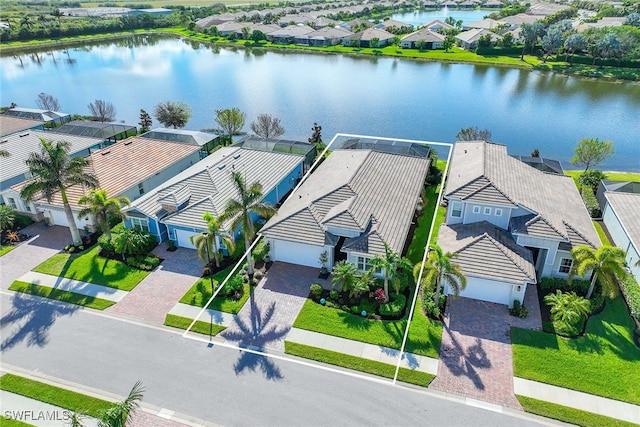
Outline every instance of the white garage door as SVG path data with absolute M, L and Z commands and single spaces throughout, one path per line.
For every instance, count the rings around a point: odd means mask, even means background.
M 273 240 L 271 243 L 271 255 L 273 260 L 312 267 L 320 268 L 320 264 L 318 260 L 320 255 L 324 250 L 324 248 L 316 246 L 280 240 Z
M 191 231 L 181 230 L 175 230 L 175 233 L 177 242 L 177 246 L 186 248 L 195 249 L 195 246 L 190 242 L 190 237 L 199 234 L 199 233 Z
M 68 222 L 65 213 L 63 209 L 59 209 L 47 208 L 44 214 L 46 218 L 48 217 L 52 224 L 50 225 L 56 225 L 68 227 Z
M 466 289 L 460 293 L 460 296 L 482 300 L 502 304 L 509 305 L 514 301 L 511 301 L 513 284 L 498 281 L 494 281 L 472 277 L 468 277 Z

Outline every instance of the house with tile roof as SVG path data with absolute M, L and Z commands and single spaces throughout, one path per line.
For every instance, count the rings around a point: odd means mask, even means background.
M 364 29 L 365 30 L 343 38 L 343 45 L 354 47 L 354 45 L 358 47 L 365 48 L 372 47 L 371 45 L 372 41 L 377 40 L 377 47 L 384 47 L 392 43 L 395 37 L 395 35 L 383 29 L 371 28 Z
M 44 130 L 44 121 L 31 119 L 8 115 L 0 114 L 0 137 L 2 137 L 13 133 L 22 132 L 30 129 L 37 130 Z
M 202 216 L 206 211 L 217 217 L 223 213 L 228 200 L 238 196 L 232 178 L 232 172 L 240 172 L 248 184 L 258 181 L 262 184 L 263 201 L 275 206 L 293 189 L 303 175 L 305 155 L 232 146 L 220 148 L 204 159 L 166 181 L 134 202 L 124 210 L 126 215 L 125 226 L 150 232 L 160 241 L 171 240 L 181 247 L 194 248 L 189 238 L 205 230 L 207 225 Z M 230 221 L 222 225 L 222 229 L 229 231 Z
M 418 48 L 421 44 L 424 49 L 439 49 L 443 48 L 445 36 L 427 28 L 423 28 L 405 36 L 400 41 L 400 46 L 403 48 Z
M 603 210 L 603 222 L 614 244 L 624 250 L 626 254 L 626 260 L 629 270 L 637 280 L 640 280 L 640 265 L 637 264 L 640 258 L 640 183 L 630 183 L 635 185 L 637 191 L 633 192 L 617 191 L 608 191 L 603 193 L 606 200 Z
M 110 197 L 121 196 L 134 200 L 200 160 L 199 152 L 201 148 L 196 144 L 188 144 L 141 137 L 137 136 L 123 140 L 104 148 L 92 151 L 87 157 L 90 163 L 87 172 L 93 174 L 98 180 L 99 188 L 107 190 Z M 52 225 L 69 226 L 60 194 L 56 192 L 50 201 L 43 197 L 36 199 L 29 204 L 31 213 L 36 212 L 38 219 L 43 219 Z M 78 218 L 78 213 L 85 207 L 78 204 L 78 200 L 89 193 L 89 189 L 79 185 L 74 185 L 67 188 L 67 196 L 76 220 L 76 224 L 81 228 L 86 226 L 92 229 L 96 225 L 95 218 L 90 217 Z M 7 194 L 14 199 L 19 199 L 23 205 L 27 205 L 19 197 L 20 191 L 26 182 L 13 186 Z
M 440 228 L 438 241 L 443 250 L 458 255 L 456 260 L 468 278 L 467 288 L 460 295 L 512 306 L 514 300 L 523 301 L 527 285 L 536 283 L 539 277 L 567 277 L 572 265 L 571 249 L 578 245 L 600 246 L 600 240 L 578 191 L 570 177 L 541 171 L 509 155 L 506 146 L 482 141 L 455 143 L 444 195 L 448 205 L 445 223 Z
M 410 240 L 409 231 L 415 216 L 429 165 L 429 158 L 362 149 L 336 149 L 328 157 L 292 194 L 260 231 L 270 244 L 270 253 L 272 260 L 320 268 L 319 257 L 323 252 L 327 252 L 327 267 L 331 268 L 336 262 L 347 259 L 363 271 L 370 268 L 370 260 L 376 255 L 385 253 L 385 244 L 398 253 L 404 253 L 406 244 Z

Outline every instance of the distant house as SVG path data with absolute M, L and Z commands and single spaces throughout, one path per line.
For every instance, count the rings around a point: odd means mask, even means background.
M 363 26 L 367 27 L 368 28 L 373 26 L 373 23 L 369 21 L 362 19 L 354 19 L 354 20 L 343 22 L 339 24 L 340 27 L 348 30 L 352 32 L 357 28 Z
M 226 37 L 232 34 L 242 34 L 242 28 L 249 27 L 248 23 L 242 22 L 226 21 L 216 25 L 215 26 L 219 35 Z
M 458 43 L 463 49 L 468 50 L 474 50 L 478 47 L 478 43 L 481 37 L 485 36 L 489 36 L 492 42 L 496 42 L 502 39 L 501 36 L 490 31 L 483 29 L 477 28 L 462 32 L 455 36 Z
M 296 38 L 301 38 L 315 31 L 314 29 L 306 25 L 290 25 L 266 35 L 268 40 L 273 43 L 280 44 L 290 44 L 294 43 Z
M 423 28 L 402 38 L 399 45 L 403 48 L 418 48 L 422 44 L 422 49 L 441 49 L 445 40 L 445 36 L 441 34 L 428 29 L 429 28 Z
M 522 24 L 526 23 L 528 24 L 532 24 L 537 21 L 543 19 L 543 17 L 538 15 L 533 15 L 522 13 L 513 15 L 502 18 L 497 21 L 507 24 L 511 29 L 519 28 Z
M 391 44 L 396 36 L 395 35 L 384 30 L 373 28 L 368 28 L 368 29 L 344 38 L 343 43 L 344 46 L 354 46 L 354 44 L 358 47 L 364 48 L 373 47 L 381 48 Z M 372 40 L 377 40 L 377 46 L 371 46 Z
M 9 109 L 2 114 L 4 115 L 39 121 L 49 124 L 60 125 L 71 120 L 71 116 L 69 114 L 65 113 L 47 110 L 29 108 L 15 107 Z
M 435 20 L 430 22 L 429 22 L 419 26 L 419 28 L 425 28 L 432 31 L 437 32 L 441 30 L 447 30 L 455 28 L 451 25 L 446 23 L 439 20 Z
M 142 138 L 148 138 L 152 139 L 183 143 L 184 144 L 196 145 L 200 147 L 200 158 L 207 157 L 212 150 L 221 143 L 223 136 L 207 132 L 168 128 L 155 128 L 139 136 Z
M 94 121 L 89 121 L 79 120 L 65 123 L 61 126 L 54 129 L 51 133 L 51 139 L 64 138 L 62 135 L 74 135 L 98 138 L 104 140 L 102 147 L 137 134 L 137 130 L 136 126 L 119 123 L 105 123 Z
M 232 146 L 220 148 L 209 156 L 180 173 L 172 177 L 153 190 L 148 192 L 125 209 L 126 217 L 124 226 L 150 232 L 161 242 L 170 239 L 180 247 L 193 248 L 190 238 L 206 229 L 207 224 L 202 218 L 203 213 L 208 212 L 216 216 L 222 214 L 228 200 L 238 196 L 232 180 L 232 172 L 240 172 L 248 184 L 259 181 L 263 186 L 264 201 L 275 206 L 293 189 L 303 174 L 304 155 L 258 150 Z M 229 231 L 229 223 L 225 223 L 222 229 Z
M 320 267 L 319 258 L 323 251 L 327 253 L 329 270 L 336 262 L 346 259 L 356 265 L 359 270 L 364 271 L 371 268 L 370 260 L 376 255 L 385 253 L 385 243 L 396 253 L 404 253 L 411 224 L 415 217 L 429 162 L 429 158 L 358 149 L 335 149 L 328 157 L 297 189 L 280 208 L 277 214 L 266 223 L 261 232 L 270 244 L 271 258 L 276 261 L 315 267 Z
M 135 200 L 158 185 L 199 161 L 199 146 L 138 137 L 131 137 L 99 150 L 91 152 L 88 157 L 90 164 L 88 171 L 97 177 L 100 188 L 107 190 L 110 196 L 126 196 L 131 200 Z M 56 193 L 50 202 L 43 197 L 33 200 L 29 213 L 37 212 L 37 219 L 44 219 L 51 225 L 69 226 L 60 194 Z M 83 207 L 78 204 L 78 200 L 90 190 L 79 185 L 74 185 L 67 188 L 66 192 L 78 226 L 93 228 L 95 224 L 95 218 L 88 217 L 77 219 L 77 214 Z M 7 194 L 13 198 L 19 198 L 20 191 L 27 181 L 11 188 Z
M 438 241 L 443 250 L 457 254 L 456 262 L 460 265 L 468 280 L 467 288 L 460 295 L 512 306 L 514 299 L 522 302 L 528 285 L 536 283 L 539 277 L 567 277 L 572 265 L 571 249 L 577 245 L 600 246 L 600 241 L 579 193 L 570 177 L 542 172 L 507 154 L 506 146 L 482 141 L 455 143 L 444 195 L 447 205 L 446 223 L 440 227 Z
M 44 122 L 40 120 L 36 120 L 18 117 L 4 114 L 0 114 L 0 137 L 8 135 L 19 132 L 22 132 L 30 130 L 44 130 Z
M 407 33 L 413 30 L 413 25 L 390 19 L 381 22 L 377 24 L 375 24 L 373 28 L 381 29 L 392 32 L 398 33 Z
M 303 174 L 309 170 L 315 160 L 317 153 L 317 146 L 312 143 L 294 140 L 278 139 L 271 138 L 267 139 L 249 135 L 244 137 L 233 144 L 232 147 L 244 148 L 261 151 L 276 152 L 300 155 L 304 156 L 303 167 Z
M 295 40 L 300 40 L 300 44 L 305 44 L 311 46 L 324 47 L 342 44 L 344 38 L 353 35 L 352 32 L 340 27 L 325 27 L 320 29 L 299 37 Z
M 640 191 L 632 192 L 607 191 L 604 194 L 606 201 L 603 211 L 603 222 L 612 239 L 614 244 L 624 250 L 626 254 L 626 264 L 636 280 L 640 280 L 640 265 L 636 265 L 640 259 Z M 640 183 L 635 183 L 638 190 L 640 190 Z
M 502 23 L 498 21 L 490 18 L 486 18 L 479 21 L 477 21 L 467 24 L 463 25 L 463 30 L 475 29 L 473 28 L 480 29 L 491 30 Z
M 145 9 L 133 9 L 128 12 L 127 15 L 134 16 L 144 15 L 146 14 L 156 16 L 165 16 L 173 14 L 173 9 L 159 8 L 147 8 Z
M 537 169 L 543 172 L 556 174 L 559 175 L 564 175 L 564 170 L 560 161 L 553 159 L 541 157 L 522 156 L 514 155 L 511 156 L 515 158 L 528 165 Z

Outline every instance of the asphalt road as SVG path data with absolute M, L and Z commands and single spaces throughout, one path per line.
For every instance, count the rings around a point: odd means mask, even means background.
M 424 391 L 402 386 L 394 386 L 289 361 L 271 358 L 184 338 L 168 331 L 123 321 L 57 302 L 16 294 L 11 296 L 4 293 L 0 296 L 1 318 L 1 362 L 124 396 L 139 378 L 145 386 L 144 402 L 226 426 L 314 426 L 318 425 L 367 426 L 435 425 L 440 426 L 526 426 L 541 425 L 532 419 L 497 413 L 434 396 Z

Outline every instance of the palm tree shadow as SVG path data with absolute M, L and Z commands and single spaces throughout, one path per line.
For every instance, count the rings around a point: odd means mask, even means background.
M 475 344 L 471 346 L 465 351 L 447 324 L 445 322 L 444 327 L 451 338 L 452 346 L 442 345 L 440 359 L 454 376 L 467 376 L 472 382 L 477 390 L 484 390 L 485 386 L 477 371 L 478 368 L 483 369 L 489 368 L 491 364 L 483 347 L 480 339 L 476 338 Z
M 21 342 L 26 341 L 27 346 L 34 346 L 43 347 L 48 344 L 48 331 L 55 321 L 57 317 L 64 315 L 72 315 L 78 308 L 77 306 L 65 305 L 47 299 L 16 293 L 13 297 L 11 303 L 13 308 L 0 318 L 0 328 L 3 332 L 2 335 L 6 337 L 0 345 L 0 350 L 3 351 L 13 347 Z M 13 325 L 13 331 L 9 334 L 4 333 Z
M 250 297 L 250 315 L 248 321 L 237 315 L 235 319 L 235 325 L 222 332 L 220 336 L 229 341 L 237 342 L 239 347 L 260 350 L 264 349 L 269 343 L 281 340 L 286 336 L 290 329 L 290 327 L 279 328 L 278 325 L 271 324 L 273 316 L 275 312 L 276 303 L 272 302 L 263 314 L 256 303 L 253 291 Z M 241 356 L 234 365 L 234 370 L 237 376 L 245 370 L 254 372 L 259 368 L 260 370 L 267 379 L 282 379 L 283 376 L 279 368 L 268 357 L 250 352 L 241 351 Z

